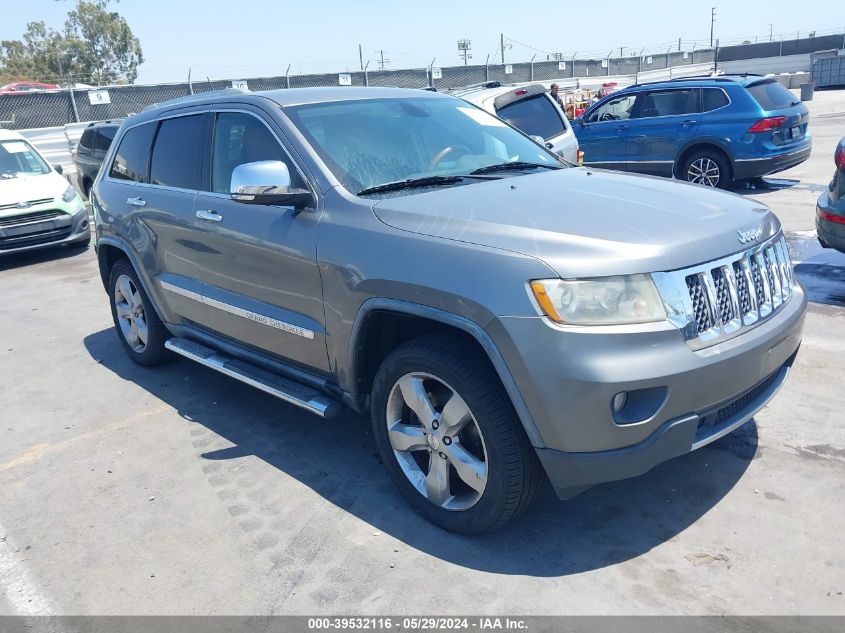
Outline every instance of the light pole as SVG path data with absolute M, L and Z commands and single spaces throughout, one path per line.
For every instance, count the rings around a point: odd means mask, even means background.
M 714 47 L 713 46 L 714 24 L 716 17 L 716 7 L 711 7 L 711 17 L 710 40 L 710 48 Z

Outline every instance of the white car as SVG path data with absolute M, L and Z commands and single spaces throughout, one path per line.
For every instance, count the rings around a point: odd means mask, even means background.
M 63 244 L 86 245 L 90 242 L 90 226 L 84 203 L 76 191 L 59 172 L 60 167 L 52 168 L 39 152 L 19 133 L 0 129 L 0 255 Z
M 539 141 L 571 163 L 575 164 L 579 162 L 578 141 L 565 114 L 547 91 L 545 87 L 539 84 L 525 85 L 502 85 L 497 81 L 483 83 L 477 86 L 450 91 L 450 93 L 495 115 Z

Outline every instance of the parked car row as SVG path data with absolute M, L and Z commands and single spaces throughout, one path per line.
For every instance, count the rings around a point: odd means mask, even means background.
M 384 88 L 311 88 L 252 93 L 231 90 L 188 97 L 150 108 L 122 123 L 91 189 L 100 275 L 109 300 L 119 343 L 134 362 L 153 367 L 179 354 L 321 417 L 333 417 L 346 407 L 370 415 L 379 457 L 413 509 L 443 528 L 472 535 L 502 526 L 529 506 L 545 476 L 564 499 L 597 483 L 635 476 L 668 459 L 706 445 L 746 423 L 781 387 L 800 345 L 806 298 L 795 279 L 779 222 L 760 202 L 673 180 L 578 168 L 489 112 L 452 95 Z M 516 102 L 516 114 L 545 103 L 539 93 L 492 98 L 498 115 Z

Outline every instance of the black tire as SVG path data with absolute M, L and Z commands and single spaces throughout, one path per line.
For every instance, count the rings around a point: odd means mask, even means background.
M 371 404 L 371 419 L 379 453 L 394 482 L 412 507 L 434 524 L 453 532 L 470 535 L 498 529 L 523 512 L 535 499 L 542 480 L 542 471 L 534 449 L 530 444 L 503 386 L 482 352 L 459 337 L 432 335 L 407 342 L 390 353 L 381 366 L 374 380 Z M 428 374 L 448 384 L 466 403 L 481 434 L 486 452 L 487 484 L 477 501 L 470 508 L 459 510 L 446 509 L 435 504 L 414 487 L 400 465 L 391 445 L 387 428 L 387 410 L 389 394 L 400 378 L 415 371 Z
M 699 160 L 706 165 L 706 161 L 710 161 L 715 164 L 718 170 L 718 180 L 713 184 L 708 184 L 708 182 L 699 182 L 699 184 L 716 188 L 725 189 L 729 187 L 733 184 L 733 178 L 730 164 L 726 157 L 720 152 L 714 150 L 704 149 L 693 151 L 686 159 L 681 167 L 680 179 L 690 182 L 695 182 L 695 175 L 699 170 L 694 167 Z
M 110 271 L 109 282 L 109 295 L 112 314 L 117 336 L 129 357 L 139 365 L 150 367 L 158 365 L 170 360 L 172 353 L 163 346 L 170 335 L 159 318 L 149 298 L 143 288 L 133 267 L 127 259 L 120 259 L 114 263 Z M 121 328 L 118 317 L 116 303 L 116 287 L 118 280 L 124 275 L 130 279 L 140 298 L 143 309 L 143 314 L 147 329 L 147 339 L 142 350 L 136 350 L 129 343 Z

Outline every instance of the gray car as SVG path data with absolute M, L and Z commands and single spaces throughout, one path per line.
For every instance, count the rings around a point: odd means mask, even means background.
M 179 354 L 327 418 L 347 408 L 370 414 L 377 448 L 394 482 L 416 511 L 446 529 L 469 534 L 500 527 L 530 505 L 545 475 L 563 499 L 595 484 L 640 475 L 659 463 L 712 442 L 748 421 L 781 387 L 798 350 L 807 299 L 793 275 L 779 220 L 760 202 L 680 182 L 568 166 L 546 148 L 487 112 L 449 95 L 398 89 L 318 88 L 256 93 L 227 91 L 163 103 L 123 122 L 92 190 L 100 269 L 121 344 L 133 360 L 149 367 Z

